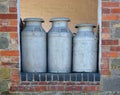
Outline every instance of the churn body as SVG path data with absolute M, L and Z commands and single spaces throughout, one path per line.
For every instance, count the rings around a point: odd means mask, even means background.
M 54 73 L 66 73 L 71 72 L 71 60 L 72 44 L 72 34 L 68 28 L 68 24 L 67 24 L 69 20 L 68 18 L 54 18 L 49 21 L 52 22 L 52 27 L 48 33 L 48 71 Z
M 41 23 L 43 22 L 43 19 L 37 18 L 26 18 L 25 20 L 24 18 L 25 26 L 25 27 L 21 33 L 21 48 L 22 54 L 21 52 L 22 58 L 22 71 L 25 72 L 46 72 L 46 33 L 42 27 Z
M 80 24 L 75 27 L 78 28 L 78 31 L 76 35 L 73 39 L 73 72 L 96 72 L 97 64 L 97 38 L 93 31 L 93 27 L 96 27 L 92 24 Z

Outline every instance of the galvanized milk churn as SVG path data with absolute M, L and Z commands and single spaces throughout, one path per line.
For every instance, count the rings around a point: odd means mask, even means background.
M 42 27 L 42 22 L 44 22 L 44 20 L 40 18 L 26 18 L 25 20 L 24 18 L 25 26 L 25 27 L 21 33 L 21 47 L 22 55 L 21 53 L 22 57 L 22 71 L 25 72 L 46 72 L 46 33 Z
M 52 22 L 52 27 L 48 33 L 48 71 L 54 73 L 66 73 L 71 72 L 71 60 L 72 44 L 72 34 L 69 29 L 68 26 L 68 21 L 71 21 L 67 18 L 54 18 L 49 21 Z
M 78 28 L 78 31 L 76 35 L 73 39 L 73 72 L 96 72 L 97 58 L 97 40 L 96 36 L 93 31 L 93 28 L 96 26 L 92 24 L 79 24 L 75 27 Z

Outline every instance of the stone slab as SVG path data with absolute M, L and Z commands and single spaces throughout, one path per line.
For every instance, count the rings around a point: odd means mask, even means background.
M 5 2 L 9 0 L 7 0 L 0 0 L 0 2 Z
M 7 13 L 8 11 L 8 6 L 4 4 L 1 4 L 0 2 L 0 13 Z
M 112 59 L 111 61 L 110 70 L 111 68 L 111 73 L 112 75 L 116 75 L 120 76 L 120 59 Z
M 8 85 L 7 81 L 0 80 L 0 92 L 8 91 Z
M 119 33 L 120 29 L 120 21 L 119 20 L 117 21 L 111 21 L 110 25 L 111 29 L 111 37 L 114 38 L 119 38 L 120 36 L 120 31 Z
M 114 92 L 110 91 L 108 92 L 100 92 L 100 95 L 120 95 L 120 92 L 116 92 L 112 91 Z
M 4 33 L 0 33 L 0 49 L 4 49 L 8 48 L 9 45 L 8 34 Z
M 101 82 L 102 90 L 103 91 L 120 91 L 120 76 L 113 76 L 109 77 L 102 77 L 102 82 L 101 80 L 102 84 Z

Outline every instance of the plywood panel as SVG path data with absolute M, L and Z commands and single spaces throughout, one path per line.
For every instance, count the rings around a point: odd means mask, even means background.
M 73 27 L 77 24 L 80 23 L 90 23 L 97 24 L 97 11 L 98 1 L 96 0 L 23 0 L 19 1 L 21 2 L 21 16 L 22 18 L 31 17 L 39 17 L 44 19 L 45 21 L 45 23 L 43 25 L 46 31 L 48 31 L 51 26 L 50 22 L 49 24 L 49 19 L 55 17 L 67 17 L 71 19 L 71 22 L 69 24 L 70 29 L 75 32 L 77 30 Z

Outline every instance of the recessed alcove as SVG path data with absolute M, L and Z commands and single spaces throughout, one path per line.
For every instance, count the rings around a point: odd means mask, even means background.
M 47 32 L 50 29 L 51 25 L 52 24 L 48 21 L 52 18 L 57 17 L 66 17 L 70 18 L 71 21 L 69 23 L 69 27 L 72 32 L 76 32 L 75 25 L 81 23 L 91 23 L 97 25 L 98 25 L 98 0 L 56 0 L 58 1 L 54 0 L 46 0 L 48 1 L 42 0 L 30 0 L 26 2 L 26 0 L 20 0 L 20 15 L 22 19 L 30 17 L 34 17 L 43 18 L 45 21 L 45 23 L 43 23 L 43 27 Z
M 51 23 L 48 21 L 52 18 L 57 17 L 65 17 L 70 18 L 69 27 L 72 32 L 72 33 L 76 33 L 77 29 L 75 29 L 75 25 L 81 23 L 91 23 L 96 25 L 97 27 L 95 30 L 96 34 L 98 37 L 98 46 L 97 63 L 97 71 L 92 73 L 93 72 L 83 73 L 84 72 L 76 73 L 66 73 L 62 74 L 46 73 L 34 73 L 36 72 L 31 73 L 27 73 L 21 72 L 21 80 L 24 81 L 90 81 L 94 82 L 96 81 L 100 81 L 99 67 L 100 57 L 100 32 L 98 29 L 98 28 L 100 24 L 99 20 L 100 18 L 98 13 L 99 7 L 99 1 L 95 0 L 56 0 L 51 0 L 47 1 L 43 0 L 39 0 L 33 1 L 35 0 L 28 0 L 30 1 L 26 3 L 26 1 L 24 0 L 20 0 L 20 16 L 22 19 L 23 20 L 25 18 L 35 17 L 36 18 L 43 18 L 45 21 L 45 23 L 43 23 L 43 28 L 48 32 L 51 27 Z

